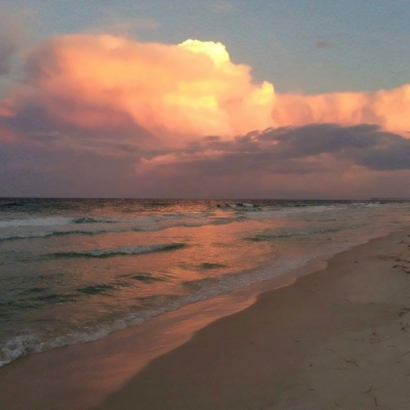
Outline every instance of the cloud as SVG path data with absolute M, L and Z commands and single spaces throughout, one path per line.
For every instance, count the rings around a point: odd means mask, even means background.
M 318 95 L 276 94 L 271 83 L 258 84 L 253 81 L 250 66 L 232 63 L 224 44 L 210 41 L 188 40 L 178 45 L 143 43 L 123 37 L 107 35 L 83 34 L 57 37 L 35 47 L 25 58 L 25 81 L 13 89 L 0 103 L 0 186 L 7 188 L 2 195 L 62 195 L 66 191 L 78 196 L 96 195 L 137 196 L 306 196 L 360 196 L 366 192 L 372 196 L 380 196 L 378 190 L 401 189 L 394 181 L 406 181 L 410 174 L 410 85 L 372 92 L 334 93 Z
M 153 43 L 141 43 L 124 38 L 105 35 L 70 35 L 58 37 L 39 46 L 28 55 L 26 62 L 26 87 L 0 104 L 0 110 L 6 108 L 20 123 L 20 116 L 27 117 L 27 113 L 40 111 L 43 121 L 74 126 L 89 130 L 120 126 L 125 117 L 137 126 L 169 143 L 175 143 L 178 139 L 191 138 L 216 133 L 220 135 L 236 135 L 252 129 L 266 128 L 270 123 L 274 92 L 272 85 L 266 82 L 259 85 L 253 83 L 248 66 L 232 63 L 224 46 L 219 43 L 190 40 L 176 46 Z
M 224 139 L 219 136 L 210 136 L 187 142 L 183 146 L 147 148 L 134 146 L 129 140 L 117 141 L 108 138 L 109 132 L 96 141 L 89 137 L 81 144 L 73 145 L 71 133 L 33 133 L 29 139 L 19 141 L 19 145 L 3 145 L 0 149 L 0 161 L 2 168 L 0 175 L 0 185 L 5 187 L 4 194 L 47 195 L 102 196 L 236 197 L 365 197 L 389 195 L 405 195 L 406 182 L 410 175 L 410 141 L 396 134 L 385 131 L 374 125 L 362 124 L 351 126 L 341 126 L 337 124 L 311 124 L 299 127 L 270 128 L 263 131 L 255 131 L 230 139 Z
M 405 136 L 410 128 L 410 85 L 406 84 L 394 89 L 371 92 L 349 92 L 314 95 L 290 94 L 276 95 L 276 103 L 272 113 L 272 118 L 277 126 L 299 126 L 312 123 L 336 123 L 346 125 L 352 125 L 361 123 L 376 124 L 388 131 L 399 133 Z
M 317 95 L 289 94 L 276 94 L 270 82 L 258 84 L 252 80 L 250 66 L 232 63 L 224 44 L 210 41 L 188 40 L 178 45 L 168 45 L 156 43 L 143 43 L 123 37 L 107 35 L 82 34 L 57 37 L 36 47 L 27 56 L 25 62 L 26 79 L 23 85 L 11 91 L 8 97 L 0 101 L 0 139 L 9 139 L 20 130 L 27 132 L 33 127 L 38 131 L 69 129 L 74 134 L 97 134 L 109 129 L 118 139 L 122 133 L 134 134 L 135 145 L 152 137 L 155 143 L 175 144 L 209 135 L 218 135 L 231 138 L 255 130 L 271 127 L 300 126 L 312 123 L 337 123 L 341 125 L 353 125 L 359 123 L 376 124 L 386 130 L 403 134 L 410 130 L 410 84 L 391 90 L 382 90 L 374 92 L 336 93 Z
M 323 158 L 327 160 L 331 157 L 338 161 L 342 161 L 349 167 L 354 165 L 363 167 L 373 170 L 410 170 L 410 141 L 396 134 L 381 130 L 378 126 L 363 124 L 352 126 L 341 126 L 337 124 L 312 124 L 300 127 L 287 127 L 275 129 L 271 128 L 260 132 L 252 132 L 246 135 L 230 140 L 223 140 L 219 137 L 209 137 L 189 144 L 183 149 L 174 151 L 152 159 L 153 163 L 179 168 L 191 172 L 195 170 L 208 174 L 243 173 L 258 171 L 262 171 L 266 173 L 282 173 L 286 174 L 307 173 L 325 169 Z
M 286 127 L 252 132 L 227 141 L 217 136 L 209 137 L 189 143 L 183 148 L 154 153 L 148 158 L 143 156 L 135 170 L 140 180 L 150 181 L 158 189 L 172 196 L 172 191 L 177 196 L 189 193 L 194 196 L 223 197 L 329 197 L 362 198 L 380 195 L 380 192 L 404 195 L 406 188 L 405 180 L 410 176 L 410 141 L 396 134 L 385 131 L 374 125 L 362 124 L 351 126 L 341 126 L 337 124 L 312 124 L 300 127 Z

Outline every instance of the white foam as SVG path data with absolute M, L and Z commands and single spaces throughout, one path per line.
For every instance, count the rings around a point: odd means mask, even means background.
M 27 335 L 23 335 L 15 337 L 7 341 L 1 349 L 0 352 L 0 367 L 5 365 L 20 357 L 27 355 L 31 353 L 37 353 L 46 350 L 43 342 L 37 337 L 31 334 Z
M 69 218 L 56 216 L 56 217 L 33 218 L 17 219 L 6 220 L 0 221 L 0 228 L 24 227 L 33 226 L 60 226 L 69 224 L 72 220 Z

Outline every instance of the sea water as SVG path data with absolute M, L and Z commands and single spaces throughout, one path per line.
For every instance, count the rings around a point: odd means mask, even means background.
M 104 337 L 114 331 L 140 324 L 149 319 L 188 304 L 231 292 L 247 285 L 276 277 L 302 265 L 314 258 L 331 255 L 368 240 L 410 226 L 410 203 L 380 203 L 349 201 L 287 201 L 269 200 L 247 201 L 106 199 L 4 199 L 0 200 L 0 367 L 21 356 L 47 350 L 61 346 L 89 341 Z

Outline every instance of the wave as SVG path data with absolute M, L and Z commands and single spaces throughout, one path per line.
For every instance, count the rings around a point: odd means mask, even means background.
M 295 237 L 300 236 L 298 237 L 303 237 L 313 235 L 329 233 L 342 231 L 347 228 L 343 227 L 333 227 L 326 229 L 316 229 L 298 230 L 286 231 L 268 232 L 255 235 L 250 237 L 246 237 L 245 240 L 256 242 L 263 242 L 270 241 L 283 238 Z M 351 229 L 352 227 L 348 228 Z
M 121 247 L 83 251 L 60 252 L 52 253 L 47 255 L 48 257 L 57 258 L 79 258 L 83 257 L 90 258 L 106 258 L 115 256 L 126 255 L 136 255 L 156 252 L 160 252 L 176 250 L 181 249 L 187 245 L 184 243 L 172 243 L 168 244 L 164 244 L 152 245 L 141 246 Z
M 99 229 L 101 230 L 84 230 L 62 231 L 56 231 L 27 233 L 13 234 L 6 234 L 0 235 L 0 241 L 16 240 L 31 239 L 37 239 L 48 238 L 54 236 L 82 235 L 100 235 L 98 234 L 113 232 L 112 230 Z
M 16 219 L 6 220 L 0 221 L 0 228 L 8 228 L 25 227 L 34 226 L 32 227 L 41 226 L 60 226 L 69 224 L 71 222 L 71 218 L 55 216 L 56 217 L 32 218 Z
M 26 335 L 22 336 L 18 336 L 11 339 L 6 342 L 0 351 L 0 367 L 5 365 L 20 357 L 25 356 L 31 353 L 38 353 L 50 349 L 50 347 L 45 345 L 39 338 L 33 335 Z M 57 345 L 54 347 L 58 347 L 58 343 Z
M 81 218 L 76 218 L 72 220 L 73 223 L 78 224 L 85 224 L 103 222 L 109 222 L 111 221 L 106 221 L 100 220 L 90 217 L 79 217 Z
M 52 216 L 54 217 L 48 217 L 13 219 L 0 221 L 0 228 L 10 228 L 27 227 L 50 226 L 62 226 L 72 224 L 82 224 L 105 223 L 113 223 L 124 222 L 120 219 L 110 219 L 87 217 L 69 218 L 71 217 Z
M 129 226 L 101 227 L 96 228 L 70 229 L 64 230 L 64 226 L 59 229 L 43 231 L 14 232 L 4 233 L 0 234 L 0 241 L 35 239 L 40 239 L 52 237 L 75 235 L 86 235 L 90 236 L 108 233 L 147 232 L 151 232 L 178 227 L 192 228 L 210 225 L 221 225 L 243 220 L 240 216 L 235 218 L 217 218 L 210 220 L 204 220 L 184 221 L 176 218 L 174 223 L 170 223 L 170 219 L 159 219 L 148 225 L 145 220 L 140 222 L 144 222 L 139 226 Z M 116 222 L 130 222 L 128 221 L 113 220 L 109 221 L 90 218 L 81 218 L 71 222 L 77 224 L 87 224 L 108 223 L 112 224 Z M 23 224 L 19 225 L 16 221 L 15 225 L 9 225 L 8 227 L 36 226 L 35 225 Z M 139 221 L 129 221 L 133 224 Z M 6 221 L 0 221 L 0 229 L 2 223 Z M 64 222 L 59 225 L 64 225 Z
M 91 333 L 81 332 L 56 337 L 50 340 L 43 340 L 40 336 L 33 334 L 20 335 L 12 338 L 5 342 L 3 346 L 0 347 L 0 367 L 4 366 L 21 357 L 34 353 L 39 353 L 65 346 L 83 342 L 88 342 L 100 339 L 106 336 L 114 331 L 122 329 L 126 327 L 125 323 L 119 323 L 118 325 L 111 328 L 101 328 Z
M 0 200 L 0 208 L 12 208 L 21 207 L 25 206 L 25 203 L 21 201 L 18 201 L 14 200 L 8 201 Z
M 53 237 L 65 236 L 76 235 L 83 235 L 90 236 L 103 234 L 108 233 L 116 233 L 137 232 L 141 232 L 156 231 L 161 229 L 152 227 L 150 228 L 135 228 L 113 229 L 82 230 L 53 231 L 41 232 L 14 233 L 8 234 L 0 234 L 0 242 L 3 241 L 21 240 L 30 239 L 43 239 Z
M 71 291 L 62 293 L 50 293 L 50 289 L 46 287 L 35 287 L 24 290 L 18 294 L 25 299 L 0 300 L 0 315 L 12 315 L 16 312 L 21 311 L 37 309 L 41 309 L 45 306 L 57 304 L 76 302 L 81 298 L 88 296 L 99 295 L 112 294 L 117 291 L 127 288 L 144 285 L 149 285 L 158 282 L 165 282 L 165 278 L 151 274 L 151 273 L 140 272 L 138 273 L 120 275 L 117 280 L 109 282 L 86 284 L 76 288 Z
M 247 203 L 222 203 L 215 205 L 219 208 L 224 209 L 231 209 L 243 211 L 259 211 L 263 210 L 261 206 L 257 204 Z
M 152 275 L 154 274 L 141 272 L 141 273 L 128 274 L 120 275 L 119 278 L 123 279 L 136 281 L 148 284 L 156 282 L 161 282 L 165 280 L 165 279 Z
M 202 270 L 211 270 L 216 269 L 227 268 L 228 266 L 224 264 L 211 262 L 204 262 L 198 267 Z
M 118 319 L 113 322 L 98 326 L 99 327 L 80 330 L 73 330 L 69 333 L 58 336 L 48 336 L 37 334 L 29 329 L 24 334 L 12 337 L 4 342 L 0 347 L 0 367 L 6 365 L 19 358 L 30 354 L 43 352 L 65 346 L 89 342 L 103 338 L 116 331 L 135 325 L 139 325 L 147 320 L 171 310 L 176 310 L 181 304 L 167 306 L 155 306 L 151 309 L 144 312 L 139 311 L 137 315 L 133 314 L 122 319 Z M 90 286 L 91 287 L 77 288 L 78 292 L 90 295 L 107 291 L 106 287 L 100 285 Z M 153 299 L 161 299 L 160 295 L 156 295 Z M 141 281 L 142 277 L 136 279 Z M 149 276 L 142 275 L 147 278 Z

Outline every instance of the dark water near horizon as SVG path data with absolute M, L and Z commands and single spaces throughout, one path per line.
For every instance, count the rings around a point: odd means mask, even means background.
M 105 199 L 37 199 L 1 198 L 0 203 L 0 366 L 24 355 L 70 344 L 94 340 L 105 336 L 113 331 L 140 324 L 151 318 L 190 303 L 230 292 L 250 284 L 278 276 L 319 256 L 331 255 L 368 240 L 408 226 L 410 221 L 410 203 L 379 203 L 348 201 L 259 200 L 252 201 Z

